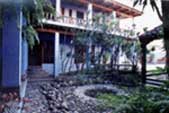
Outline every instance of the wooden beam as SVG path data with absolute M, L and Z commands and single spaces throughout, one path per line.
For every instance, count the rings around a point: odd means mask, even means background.
M 76 34 L 73 33 L 61 30 L 50 29 L 42 28 L 37 28 L 36 30 L 40 32 L 42 32 L 53 33 L 58 32 L 62 34 L 70 35 L 74 36 Z
M 106 7 L 102 5 L 100 5 L 96 3 L 92 2 L 93 6 L 94 7 L 99 9 L 103 9 L 101 10 L 108 12 L 112 12 L 113 10 L 117 12 L 116 13 L 123 17 L 124 18 L 130 18 L 134 16 L 132 16 L 121 12 L 115 8 L 112 8 Z M 89 2 L 85 0 L 77 0 L 80 2 L 86 4 L 90 3 Z

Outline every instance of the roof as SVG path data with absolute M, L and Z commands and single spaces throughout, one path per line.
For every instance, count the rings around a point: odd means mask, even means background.
M 143 34 L 140 35 L 139 38 L 141 42 L 147 44 L 152 41 L 158 39 L 162 38 L 163 36 L 163 26 L 161 25 L 159 26 L 158 26 L 151 30 L 147 31 Z
M 133 17 L 142 15 L 142 12 L 136 9 L 123 4 L 114 0 L 93 0 L 96 1 L 104 1 L 104 4 L 109 7 L 114 9 L 116 11 L 127 14 L 127 15 L 131 15 Z
M 92 3 L 95 10 L 101 10 L 105 12 L 109 12 L 116 11 L 117 13 L 117 17 L 122 18 L 129 18 L 133 17 L 140 16 L 143 14 L 142 12 L 136 9 L 123 4 L 118 2 L 114 0 L 64 0 L 62 1 L 75 3 L 79 4 L 78 3 L 88 6 L 87 5 L 89 2 Z

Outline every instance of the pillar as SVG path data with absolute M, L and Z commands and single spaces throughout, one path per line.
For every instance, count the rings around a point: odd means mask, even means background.
M 117 15 L 115 11 L 112 11 L 113 18 L 116 19 L 117 17 Z
M 16 6 L 16 11 L 12 11 L 8 8 L 4 10 L 3 15 L 3 19 L 2 36 L 2 73 L 2 87 L 9 88 L 15 88 L 20 86 L 21 82 L 21 63 L 22 61 L 21 56 L 22 47 L 21 49 L 22 35 L 22 15 L 21 8 L 18 6 Z
M 93 7 L 92 3 L 90 3 L 89 2 L 88 7 L 87 11 L 88 9 L 87 13 L 88 11 L 87 17 L 89 21 L 90 26 L 93 22 Z
M 56 9 L 55 8 L 56 11 L 56 15 L 57 17 L 61 16 L 61 0 L 56 0 L 56 5 L 55 3 Z
M 147 63 L 146 59 L 146 55 L 147 49 L 146 48 L 146 44 L 141 44 L 142 52 L 142 59 L 141 57 L 142 61 L 141 63 L 142 63 L 141 73 L 142 79 L 142 84 L 144 85 L 146 82 L 146 61 Z
M 54 64 L 54 75 L 55 77 L 58 76 L 61 71 L 61 64 L 60 51 L 60 37 L 58 32 L 56 32 L 55 35 L 55 49 L 54 53 L 55 51 Z
M 28 44 L 25 38 L 24 40 L 23 38 L 22 43 L 22 75 L 27 75 L 28 63 Z

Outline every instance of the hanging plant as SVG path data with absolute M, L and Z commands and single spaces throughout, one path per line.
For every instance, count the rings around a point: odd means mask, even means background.
M 3 9 L 4 9 L 8 10 L 13 11 L 13 15 L 10 17 L 8 18 L 12 18 L 12 16 L 16 16 L 16 12 L 17 8 L 16 7 L 16 3 L 18 6 L 18 4 L 22 6 L 22 10 L 24 19 L 26 20 L 26 24 L 24 26 L 23 24 L 23 28 L 22 32 L 23 36 L 27 41 L 30 47 L 30 48 L 34 48 L 33 47 L 36 43 L 37 41 L 39 44 L 39 40 L 37 30 L 36 32 L 35 27 L 40 26 L 42 27 L 43 26 L 43 22 L 42 21 L 45 17 L 44 18 L 44 13 L 46 12 L 54 14 L 55 12 L 54 8 L 49 0 L 28 0 L 21 2 L 15 2 L 12 0 L 7 1 L 9 2 L 4 2 L 0 4 L 0 28 L 1 28 L 3 24 L 3 20 L 2 15 Z
M 27 25 L 23 26 L 23 35 L 26 39 L 30 47 L 30 48 L 34 48 L 33 47 L 36 43 L 37 41 L 39 44 L 40 40 L 39 42 L 38 34 L 34 27 L 40 26 L 43 27 L 43 23 L 42 21 L 45 17 L 44 18 L 44 13 L 47 12 L 54 14 L 54 9 L 50 1 L 48 0 L 33 0 L 35 1 L 30 1 L 26 3 L 23 4 L 23 15 L 26 20 L 26 24 Z
M 31 25 L 27 26 L 24 26 L 23 29 L 23 37 L 27 37 L 24 39 L 26 39 L 31 49 L 33 48 L 33 47 L 36 43 L 37 41 L 38 45 L 40 43 L 37 32 L 36 31 Z

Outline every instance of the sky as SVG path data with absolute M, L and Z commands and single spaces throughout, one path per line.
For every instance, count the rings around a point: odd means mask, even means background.
M 148 27 L 148 30 L 150 30 L 157 26 L 161 25 L 162 23 L 159 18 L 156 12 L 152 12 L 154 11 L 152 9 L 150 5 L 151 4 L 147 5 L 145 9 L 143 11 L 143 15 L 134 18 L 134 22 L 136 25 L 136 31 L 139 32 L 143 33 L 143 28 Z M 156 48 L 155 53 L 155 58 L 156 60 L 161 58 L 165 56 L 165 52 L 163 48 L 163 40 L 159 39 L 161 40 L 155 40 L 148 44 L 147 47 L 149 50 L 153 47 L 155 47 Z M 126 28 L 131 26 L 133 23 L 133 19 L 125 19 L 120 21 L 122 22 L 120 23 L 122 28 Z M 115 0 L 131 7 L 133 7 L 133 2 L 135 0 Z M 157 2 L 157 4 L 161 12 L 161 5 L 160 0 L 156 0 Z M 134 7 L 135 8 L 141 11 L 142 11 L 142 6 L 138 5 L 139 6 Z
M 138 17 L 136 17 L 134 18 L 134 22 L 136 25 L 136 31 L 141 32 L 143 32 L 143 28 L 148 27 L 149 30 L 152 29 L 157 26 L 161 24 L 162 24 L 162 23 L 159 18 L 156 12 L 153 12 L 152 7 L 151 9 L 150 3 L 143 11 L 143 15 Z M 122 27 L 126 28 L 131 27 L 131 26 L 133 23 L 133 19 L 124 19 L 120 21 Z M 133 1 L 135 0 L 115 0 L 131 7 L 133 7 Z M 142 6 L 138 5 L 133 8 L 135 8 L 141 11 L 142 11 Z M 160 0 L 157 0 L 157 3 L 160 10 L 161 8 Z

